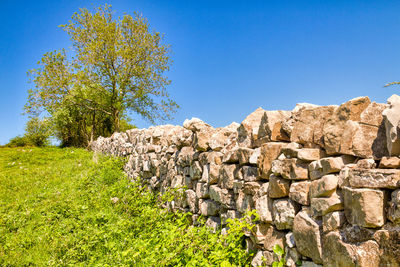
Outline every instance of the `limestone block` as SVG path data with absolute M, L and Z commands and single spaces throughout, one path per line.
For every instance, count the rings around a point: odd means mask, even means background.
M 315 263 L 322 264 L 322 258 L 321 235 L 320 228 L 319 224 L 315 221 L 304 211 L 300 211 L 294 218 L 293 229 L 293 233 L 297 249 L 301 254 L 312 259 Z
M 208 199 L 206 200 L 200 199 L 199 202 L 199 208 L 200 214 L 204 215 L 205 216 L 214 216 L 218 214 L 220 207 L 217 203 L 212 200 Z
M 362 159 L 358 160 L 356 164 L 357 168 L 364 169 L 371 169 L 376 168 L 376 165 L 375 160 L 371 159 Z
M 383 157 L 380 162 L 379 164 L 379 168 L 382 168 L 395 169 L 400 167 L 400 158 L 398 157 Z
M 308 179 L 308 164 L 305 162 L 295 158 L 291 159 L 275 160 L 272 163 L 271 171 L 276 175 L 280 175 L 284 178 L 294 180 L 304 180 Z
M 269 197 L 272 198 L 280 198 L 285 197 L 289 195 L 290 181 L 291 180 L 284 179 L 280 177 L 273 175 L 271 175 L 269 181 Z
M 192 179 L 195 180 L 201 179 L 202 173 L 202 168 L 199 162 L 200 161 L 194 161 L 190 166 L 189 170 L 189 174 Z
M 257 167 L 249 166 L 244 166 L 240 168 L 240 172 L 244 181 L 249 182 L 257 181 L 259 177 L 259 170 Z
M 196 195 L 196 192 L 192 190 L 186 190 L 185 193 L 185 200 L 188 206 L 191 213 L 197 213 L 198 209 L 198 199 Z
M 238 166 L 234 164 L 223 164 L 220 170 L 220 175 L 219 186 L 222 188 L 229 189 L 233 189 L 233 183 L 237 174 L 236 174 L 238 171 Z
M 387 101 L 389 107 L 385 109 L 382 113 L 384 121 L 386 138 L 387 148 L 389 155 L 394 156 L 400 156 L 400 139 L 399 135 L 400 111 L 400 96 L 396 95 L 392 95 Z
M 294 201 L 302 205 L 308 205 L 310 204 L 309 197 L 309 191 L 311 183 L 310 181 L 304 181 L 302 182 L 294 182 L 290 185 L 289 194 L 289 198 Z
M 264 250 L 272 251 L 274 246 L 278 245 L 283 248 L 284 248 L 285 244 L 285 232 L 279 231 L 272 225 L 270 224 L 265 224 L 265 228 L 263 231 L 264 238 L 263 247 Z
M 261 187 L 262 183 L 258 182 L 245 182 L 243 186 L 243 192 L 246 194 L 252 195 L 256 195 L 258 191 Z
M 319 216 L 324 215 L 330 212 L 341 210 L 343 210 L 343 204 L 342 197 L 338 194 L 335 191 L 330 197 L 320 198 L 311 198 L 311 208 L 315 216 Z
M 241 165 L 248 165 L 250 160 L 251 155 L 254 153 L 254 149 L 252 149 L 244 147 L 240 147 L 236 150 L 237 152 L 240 166 Z
M 221 165 L 218 165 L 214 163 L 210 163 L 209 165 L 208 163 L 208 183 L 211 184 L 217 184 L 219 181 L 219 176 Z
M 316 161 L 314 161 L 309 164 L 308 167 L 309 175 L 311 180 L 314 180 L 320 178 L 324 175 L 322 165 L 320 160 Z
M 332 195 L 336 190 L 338 183 L 338 176 L 334 175 L 326 175 L 321 178 L 317 180 L 312 181 L 311 183 L 310 190 L 310 198 L 324 197 L 328 197 Z
M 259 147 L 255 149 L 254 149 L 253 153 L 250 156 L 249 160 L 249 164 L 253 165 L 257 165 L 258 163 L 258 159 L 260 156 L 261 152 L 261 148 Z
M 325 154 L 323 150 L 315 148 L 302 148 L 304 149 L 299 149 L 297 155 L 298 158 L 305 161 L 313 161 L 318 160 L 325 156 Z
M 206 129 L 196 132 L 194 136 L 194 146 L 196 150 L 201 151 L 206 151 L 210 148 L 209 143 L 211 140 L 212 135 L 214 134 L 214 129 L 212 128 L 208 128 L 210 129 Z
M 260 170 L 261 177 L 267 179 L 269 178 L 270 170 L 272 166 L 272 162 L 276 159 L 277 159 L 281 152 L 282 148 L 287 146 L 287 143 L 281 143 L 278 142 L 274 143 L 268 143 L 262 144 L 259 158 L 258 159 L 258 166 Z
M 184 128 L 194 132 L 200 131 L 206 129 L 212 128 L 210 125 L 201 120 L 197 118 L 194 118 L 190 119 L 186 119 L 183 124 L 183 126 Z
M 376 240 L 382 252 L 380 260 L 380 266 L 400 267 L 400 253 L 399 255 L 400 247 L 400 229 L 397 227 L 389 227 L 386 229 L 382 229 L 375 232 L 374 236 L 374 240 Z
M 345 222 L 346 221 L 344 212 L 342 211 L 336 211 L 325 214 L 323 217 L 323 232 L 327 232 L 334 231 L 342 227 Z
M 221 219 L 218 217 L 213 216 L 208 218 L 205 225 L 213 230 L 214 234 L 216 231 L 216 230 L 220 228 L 221 224 Z
M 361 188 L 385 188 L 394 189 L 400 186 L 400 170 L 396 169 L 359 169 L 353 168 L 355 169 L 349 169 L 347 173 L 343 175 L 343 179 L 347 179 L 349 183 L 352 187 Z
M 216 185 L 211 185 L 209 188 L 209 192 L 210 198 L 216 202 L 221 204 L 224 207 L 229 209 L 233 209 L 235 207 L 234 198 L 233 192 L 230 191 L 226 189 L 222 189 L 220 188 Z
M 249 210 L 251 210 L 255 208 L 255 205 L 254 200 L 252 195 L 246 194 L 242 191 L 239 191 L 235 200 L 236 200 L 236 208 L 238 212 L 244 213 Z M 260 215 L 261 217 L 261 214 Z
M 389 203 L 388 215 L 388 219 L 397 224 L 400 224 L 400 189 L 397 189 L 391 193 L 391 200 Z
M 292 229 L 293 225 L 293 221 L 296 213 L 295 204 L 289 199 L 279 199 L 273 201 L 273 222 L 277 229 L 280 230 L 288 229 Z
M 257 141 L 258 137 L 258 133 L 261 122 L 261 119 L 265 112 L 265 110 L 261 108 L 259 108 L 245 118 L 240 125 L 238 129 L 238 143 L 240 147 L 255 147 L 255 142 Z
M 349 156 L 342 156 L 338 157 L 332 157 L 324 158 L 320 160 L 322 168 L 323 174 L 337 173 L 341 172 L 340 171 L 346 164 L 353 163 L 354 159 L 353 157 Z
M 196 186 L 196 194 L 197 198 L 202 199 L 209 198 L 209 188 L 208 184 L 199 182 Z
M 272 205 L 273 201 L 266 195 L 263 195 L 257 199 L 255 204 L 256 208 L 257 211 L 260 217 L 260 220 L 261 222 L 270 223 L 273 221 L 272 216 Z
M 373 228 L 380 227 L 385 223 L 385 214 L 384 210 L 385 196 L 383 191 L 371 189 L 354 189 L 346 187 L 343 188 L 344 198 L 344 206 L 346 218 L 349 223 L 363 227 L 369 228 Z
M 293 125 L 290 140 L 294 142 L 302 144 L 308 147 L 312 147 L 314 145 L 318 145 L 323 147 L 323 132 L 324 126 L 329 117 L 331 116 L 337 107 L 338 106 L 321 106 L 319 107 L 315 107 L 302 109 L 299 113 Z
M 256 254 L 252 260 L 251 265 L 252 267 L 267 266 L 271 266 L 274 261 L 274 256 L 273 252 L 259 250 Z
M 343 241 L 339 232 L 330 232 L 324 236 L 324 247 L 323 260 L 324 266 L 332 267 L 339 266 L 354 267 L 358 266 L 363 267 L 369 267 L 380 266 L 380 258 L 379 245 L 374 241 L 370 240 L 357 244 L 350 244 Z
M 282 122 L 289 118 L 291 111 L 286 111 L 278 110 L 276 111 L 265 111 L 261 119 L 256 142 L 255 141 L 256 146 L 260 146 L 264 143 L 272 141 L 288 141 L 288 136 L 282 131 L 280 126 Z

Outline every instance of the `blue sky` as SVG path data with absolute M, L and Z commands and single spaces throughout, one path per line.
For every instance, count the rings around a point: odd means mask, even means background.
M 21 113 L 27 97 L 27 90 L 33 86 L 28 83 L 27 71 L 36 67 L 36 63 L 46 51 L 70 47 L 68 36 L 57 26 L 67 22 L 73 13 L 81 7 L 91 8 L 108 2 L 118 14 L 138 12 L 147 18 L 154 29 L 165 34 L 165 41 L 172 45 L 174 63 L 168 75 L 172 82 L 168 89 L 171 95 L 181 107 L 171 124 L 181 124 L 185 118 L 198 117 L 216 127 L 228 125 L 233 121 L 239 122 L 259 106 L 269 110 L 282 109 L 292 109 L 298 102 L 307 102 L 321 105 L 340 104 L 354 97 L 367 95 L 375 102 L 385 102 L 390 95 L 399 91 L 400 87 L 383 88 L 384 83 L 400 80 L 400 1 L 208 1 L 154 1 L 150 0 L 84 1 L 35 1 L 1 0 L 0 47 L 0 144 L 6 144 L 11 137 L 23 134 L 26 118 Z M 141 128 L 150 125 L 134 115 L 134 124 Z

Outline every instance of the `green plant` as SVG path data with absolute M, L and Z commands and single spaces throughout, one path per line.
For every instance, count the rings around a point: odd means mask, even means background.
M 27 136 L 18 136 L 11 138 L 7 144 L 6 143 L 5 147 L 22 147 L 31 145 L 30 141 L 25 137 Z
M 278 260 L 273 262 L 272 267 L 282 267 L 286 266 L 285 256 L 285 252 L 283 248 L 277 244 L 273 247 L 273 251 L 276 256 L 277 256 Z

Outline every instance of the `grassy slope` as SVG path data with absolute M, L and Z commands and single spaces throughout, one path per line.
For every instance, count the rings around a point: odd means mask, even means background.
M 206 266 L 212 264 L 219 264 L 225 261 L 238 264 L 249 262 L 250 256 L 246 254 L 239 244 L 242 239 L 240 223 L 230 228 L 239 230 L 236 234 L 232 233 L 228 239 L 212 233 L 204 227 L 193 228 L 188 226 L 187 216 L 180 214 L 171 214 L 158 207 L 156 196 L 145 191 L 136 183 L 132 183 L 125 179 L 121 169 L 121 162 L 114 159 L 103 159 L 99 165 L 92 162 L 92 154 L 82 149 L 34 148 L 1 148 L 0 153 L 0 266 L 45 265 L 101 265 L 152 266 L 175 265 Z M 111 197 L 118 197 L 119 201 L 115 204 L 111 201 Z

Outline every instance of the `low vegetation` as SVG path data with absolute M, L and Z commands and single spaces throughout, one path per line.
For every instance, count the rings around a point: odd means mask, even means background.
M 243 228 L 250 227 L 245 219 L 230 222 L 230 235 L 223 235 L 219 230 L 215 233 L 205 226 L 196 227 L 190 226 L 190 214 L 168 212 L 158 204 L 168 200 L 173 194 L 166 194 L 162 197 L 148 191 L 139 183 L 127 180 L 122 170 L 123 162 L 114 158 L 100 158 L 97 163 L 93 162 L 91 153 L 81 149 L 39 148 L 1 148 L 0 153 L 0 266 L 55 265 L 146 266 L 207 266 L 211 265 L 232 266 L 244 266 L 249 264 L 252 254 L 246 252 L 243 246 Z

